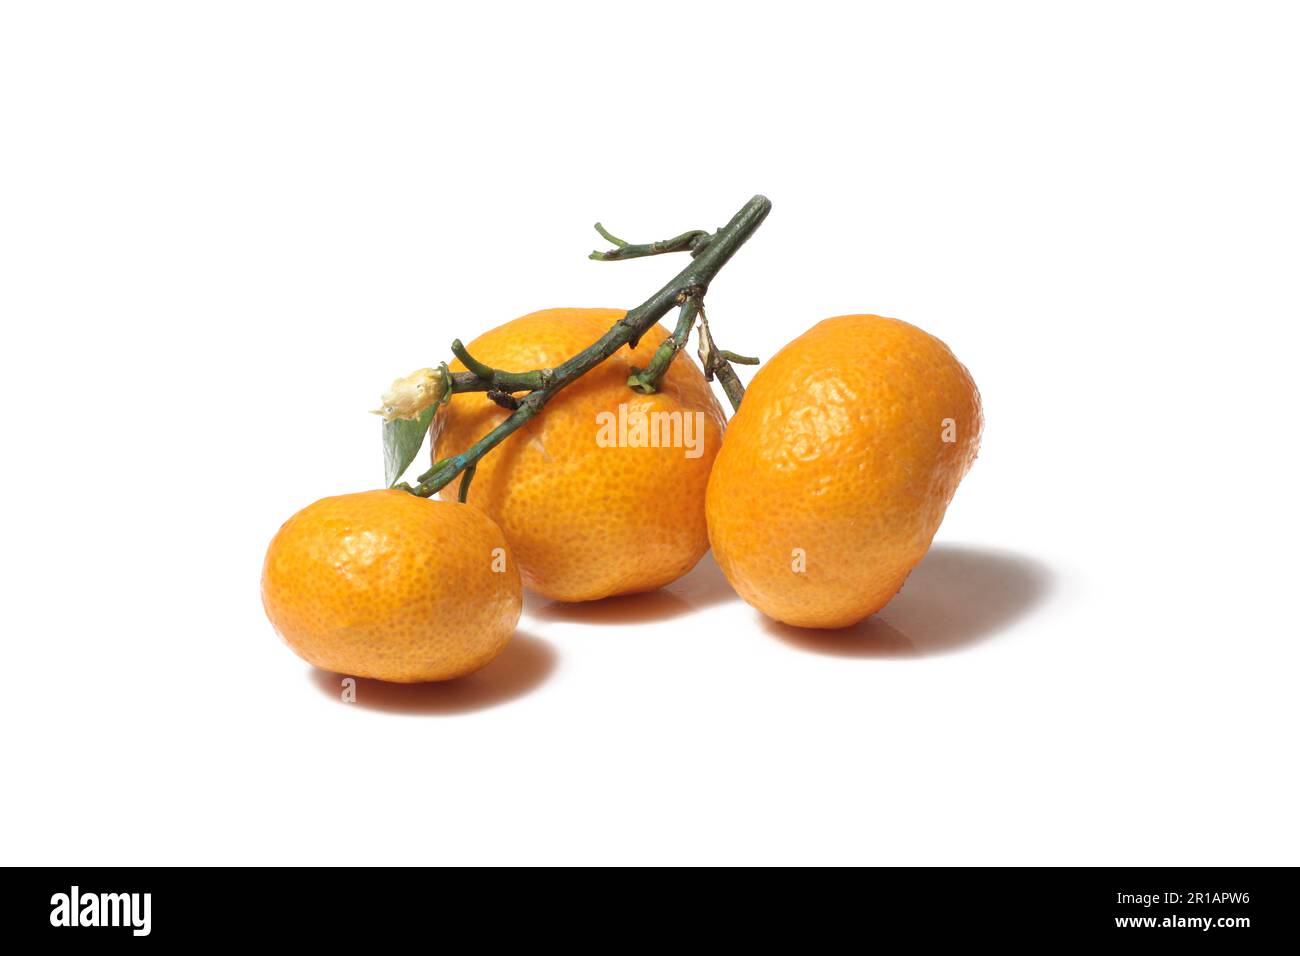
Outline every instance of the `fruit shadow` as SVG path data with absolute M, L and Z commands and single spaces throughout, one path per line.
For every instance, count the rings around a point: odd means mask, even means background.
M 558 657 L 550 644 L 523 631 L 518 631 L 500 655 L 482 670 L 455 680 L 412 684 L 392 683 L 365 678 L 356 678 L 354 706 L 382 712 L 412 715 L 452 715 L 468 713 L 503 704 L 526 695 L 542 684 L 555 670 Z M 322 693 L 336 701 L 343 702 L 342 680 L 347 676 L 312 667 L 308 676 Z
M 955 652 L 974 645 L 999 633 L 1042 603 L 1055 587 L 1055 575 L 1046 565 L 1027 556 L 1003 550 L 960 545 L 936 545 L 913 571 L 898 595 L 878 614 L 848 628 L 830 630 L 798 628 L 763 618 L 763 627 L 772 635 L 800 650 L 831 656 L 870 658 L 915 658 Z
M 672 619 L 706 607 L 738 599 L 709 552 L 688 574 L 663 588 L 648 592 L 606 598 L 595 601 L 570 603 L 554 601 L 530 592 L 525 592 L 524 613 L 534 619 L 547 622 L 560 621 L 601 626 L 648 623 Z

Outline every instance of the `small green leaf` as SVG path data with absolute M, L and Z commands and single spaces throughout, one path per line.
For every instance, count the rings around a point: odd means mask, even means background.
M 420 451 L 437 406 L 428 407 L 415 419 L 400 419 L 383 423 L 383 437 L 386 487 L 391 487 L 398 482 Z

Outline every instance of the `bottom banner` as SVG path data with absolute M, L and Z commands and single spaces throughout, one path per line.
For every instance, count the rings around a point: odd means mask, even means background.
M 200 943 L 262 941 L 370 944 L 385 938 L 438 942 L 449 930 L 494 933 L 503 926 L 553 943 L 562 936 L 593 937 L 608 945 L 644 944 L 648 938 L 675 947 L 687 942 L 736 942 L 757 934 L 768 944 L 797 932 L 799 941 L 841 945 L 849 933 L 863 941 L 1066 942 L 1206 943 L 1236 949 L 1262 943 L 1284 943 L 1295 935 L 1294 869 L 866 869 L 829 871 L 813 882 L 804 875 L 766 874 L 759 885 L 749 885 L 748 874 L 704 880 L 687 876 L 603 877 L 600 890 L 586 889 L 580 877 L 562 891 L 560 881 L 471 870 L 343 869 L 9 869 L 4 905 L 9 934 L 39 936 L 43 942 L 144 947 L 155 941 Z

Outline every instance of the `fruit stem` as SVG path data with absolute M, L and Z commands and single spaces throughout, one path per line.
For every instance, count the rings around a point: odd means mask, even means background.
M 633 368 L 633 373 L 628 379 L 628 385 L 635 390 L 647 394 L 652 394 L 657 391 L 658 383 L 679 351 L 684 347 L 695 324 L 696 318 L 702 311 L 703 305 L 700 296 L 686 296 L 682 304 L 677 325 L 673 334 L 666 338 L 657 349 L 646 368 L 642 369 Z
M 552 369 L 521 373 L 505 373 L 477 362 L 490 375 L 486 377 L 475 372 L 455 373 L 452 377 L 453 391 L 529 391 L 507 418 L 462 453 L 439 461 L 419 478 L 415 487 L 405 483 L 395 486 L 422 497 L 430 497 L 461 473 L 475 465 L 485 454 L 536 415 L 555 394 L 628 344 L 633 348 L 643 334 L 676 305 L 686 305 L 691 299 L 702 300 L 710 282 L 767 217 L 772 202 L 759 194 L 744 205 L 726 225 L 710 236 L 699 231 L 643 247 L 656 250 L 637 253 L 642 255 L 691 250 L 694 260 L 646 301 L 630 311 L 593 344 Z M 713 368 L 735 408 L 740 402 L 733 389 L 743 396 L 743 388 L 724 359 L 721 366 Z M 464 357 L 469 354 L 461 344 L 457 356 L 470 368 Z M 724 368 L 735 381 L 730 386 Z M 626 245 L 618 249 L 643 248 Z

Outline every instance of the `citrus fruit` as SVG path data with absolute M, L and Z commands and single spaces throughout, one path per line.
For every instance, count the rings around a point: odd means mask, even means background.
M 639 394 L 626 384 L 634 366 L 644 368 L 668 332 L 657 324 L 644 334 L 636 349 L 625 347 L 558 393 L 535 417 L 480 460 L 467 500 L 497 520 L 510 544 L 526 586 L 547 597 L 563 601 L 582 601 L 659 588 L 691 569 L 709 548 L 703 500 L 711 466 L 721 442 L 725 419 L 699 367 L 683 352 L 672 362 L 654 394 Z M 554 367 L 592 344 L 626 313 L 620 310 L 563 308 L 534 312 L 495 328 L 467 345 L 473 358 L 502 370 L 517 371 Z M 434 420 L 434 461 L 461 452 L 511 414 L 480 392 L 457 393 Z M 458 481 L 443 489 L 443 497 L 456 497 Z
M 903 321 L 872 315 L 849 315 L 824 320 L 783 348 L 756 374 L 728 428 L 724 445 L 716 460 L 707 492 L 708 528 L 716 560 L 729 581 L 745 600 L 772 618 L 795 626 L 830 628 L 847 626 L 877 611 L 889 601 L 927 551 L 957 487 L 977 453 L 983 421 L 979 394 L 971 377 L 942 341 Z
M 276 630 L 299 656 L 318 667 L 344 674 L 403 683 L 452 679 L 482 668 L 500 653 L 511 637 L 523 608 L 520 578 L 501 530 L 479 509 L 459 503 L 426 500 L 399 490 L 380 490 L 324 498 L 299 511 L 282 526 L 268 548 L 261 580 L 264 608 Z

